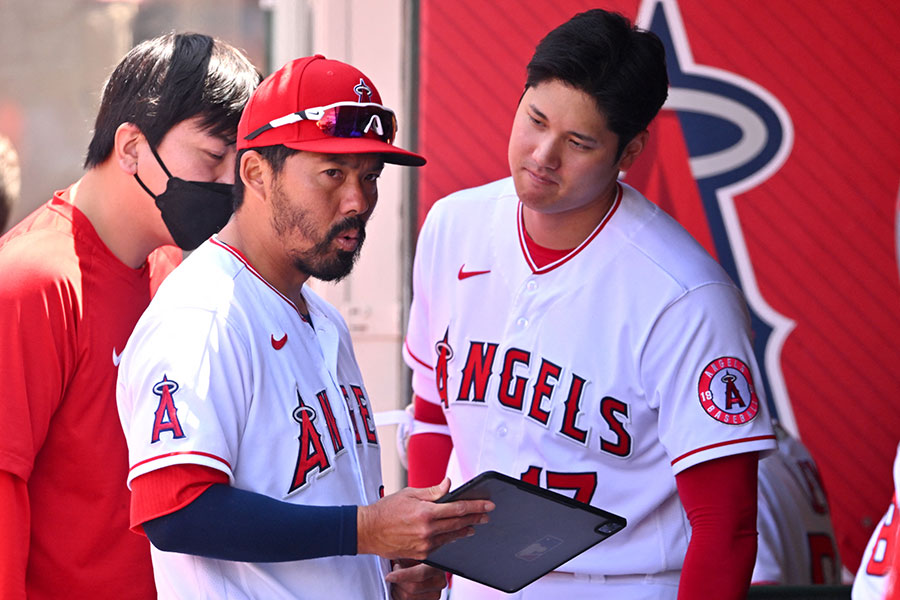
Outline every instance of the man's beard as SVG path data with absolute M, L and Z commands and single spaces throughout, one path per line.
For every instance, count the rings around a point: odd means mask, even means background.
M 345 219 L 331 228 L 325 238 L 311 249 L 296 254 L 292 257 L 294 266 L 298 270 L 311 276 L 324 281 L 339 281 L 350 273 L 360 253 L 365 237 L 365 222 L 362 217 L 354 216 Z M 333 240 L 348 229 L 356 229 L 358 233 L 358 243 L 354 251 L 336 250 L 331 249 Z
M 350 273 L 359 255 L 366 236 L 365 227 L 366 219 L 357 215 L 345 219 L 334 225 L 314 247 L 308 250 L 293 252 L 291 257 L 294 267 L 300 272 L 324 281 L 339 281 Z M 293 233 L 298 232 L 308 239 L 316 239 L 318 235 L 307 216 L 309 212 L 296 207 L 290 207 L 286 196 L 279 185 L 273 191 L 273 210 L 272 223 L 280 238 L 287 240 Z M 358 231 L 358 244 L 352 252 L 333 248 L 333 241 L 346 231 L 354 229 Z

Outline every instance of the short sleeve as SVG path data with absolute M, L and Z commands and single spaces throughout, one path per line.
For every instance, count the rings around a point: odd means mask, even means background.
M 245 426 L 252 394 L 249 344 L 236 328 L 210 311 L 189 308 L 165 311 L 165 318 L 142 318 L 128 342 L 121 361 L 117 386 L 117 398 L 121 423 L 128 442 L 130 468 L 127 482 L 140 475 L 166 466 L 178 464 L 195 464 L 221 470 L 232 480 L 240 435 Z
M 665 310 L 654 325 L 642 353 L 640 367 L 644 388 L 648 391 L 651 407 L 659 413 L 659 437 L 669 456 L 675 473 L 707 460 L 744 452 L 772 450 L 776 446 L 750 338 L 749 316 L 740 291 L 730 284 L 710 283 L 684 293 Z
M 39 260 L 30 252 L 21 252 L 24 240 L 10 241 L 0 253 L 0 346 L 0 378 L 3 382 L 3 417 L 0 421 L 0 468 L 28 481 L 35 457 L 44 443 L 51 420 L 62 399 L 64 385 L 74 370 L 77 359 L 77 336 L 80 298 L 76 281 L 67 272 L 68 264 L 63 260 L 57 261 Z M 41 244 L 40 240 L 30 238 L 30 244 Z

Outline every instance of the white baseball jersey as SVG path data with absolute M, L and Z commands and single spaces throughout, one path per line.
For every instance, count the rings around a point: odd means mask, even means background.
M 442 405 L 453 439 L 455 462 L 464 481 L 489 468 L 532 482 L 626 517 L 627 528 L 561 567 L 559 571 L 606 576 L 674 572 L 676 581 L 689 541 L 689 523 L 677 495 L 674 475 L 693 465 L 727 455 L 775 448 L 775 440 L 756 380 L 758 373 L 749 340 L 749 318 L 741 293 L 719 266 L 677 222 L 624 183 L 607 217 L 583 243 L 566 256 L 540 269 L 533 263 L 523 239 L 523 213 L 510 177 L 487 185 L 456 193 L 434 204 L 420 233 L 414 267 L 414 296 L 404 354 L 412 370 L 414 392 L 425 400 Z
M 898 526 L 900 526 L 900 506 L 898 502 L 900 486 L 900 444 L 893 465 L 894 495 L 884 515 L 871 535 L 864 552 L 853 583 L 851 594 L 852 600 L 881 600 L 886 594 L 892 564 L 896 562 L 895 555 L 897 551 L 898 537 Z
M 775 426 L 778 442 L 778 451 L 761 460 L 759 465 L 758 548 L 752 581 L 758 584 L 805 585 L 820 584 L 841 585 L 841 567 L 828 505 L 818 470 L 810 454 L 800 442 L 786 433 L 780 426 Z
M 312 323 L 305 321 L 292 303 L 261 278 L 237 251 L 214 239 L 203 244 L 166 280 L 137 325 L 122 356 L 118 381 L 119 415 L 129 444 L 130 481 L 139 475 L 174 464 L 199 464 L 226 472 L 233 486 L 297 505 L 363 505 L 378 501 L 381 491 L 380 453 L 371 405 L 355 358 L 346 324 L 337 311 L 308 288 L 303 290 Z M 267 599 L 386 598 L 387 561 L 372 555 L 344 556 L 280 563 L 243 563 L 154 550 L 152 558 L 160 598 L 263 598 Z

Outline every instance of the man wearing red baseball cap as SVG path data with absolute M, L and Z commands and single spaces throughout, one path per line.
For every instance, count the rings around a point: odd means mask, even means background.
M 435 504 L 449 489 L 449 480 L 431 488 L 406 489 L 383 498 L 379 448 L 370 399 L 355 359 L 347 326 L 335 309 L 303 284 L 311 277 L 334 282 L 350 272 L 365 237 L 365 226 L 377 203 L 377 181 L 386 162 L 420 167 L 426 159 L 393 145 L 397 124 L 393 111 L 383 105 L 373 82 L 355 67 L 317 55 L 292 61 L 264 80 L 251 97 L 238 126 L 235 214 L 219 234 L 200 246 L 166 281 L 136 327 L 121 359 L 117 392 L 120 415 L 129 446 L 133 529 L 150 537 L 159 598 L 438 598 L 445 581 L 443 573 L 416 561 L 437 546 L 470 533 L 494 506 L 486 501 Z

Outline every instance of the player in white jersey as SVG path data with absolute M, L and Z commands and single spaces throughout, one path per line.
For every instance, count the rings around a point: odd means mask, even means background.
M 800 441 L 790 435 L 777 423 L 773 423 L 778 442 L 778 450 L 760 461 L 758 477 L 759 481 L 758 525 L 759 539 L 757 557 L 752 580 L 754 585 L 809 585 L 818 584 L 841 585 L 841 566 L 827 500 L 818 470 L 812 457 Z
M 423 558 L 431 548 L 471 532 L 493 505 L 482 500 L 450 505 L 432 503 L 449 489 L 449 481 L 428 490 L 406 489 L 383 498 L 379 452 L 371 402 L 356 362 L 347 326 L 336 310 L 303 285 L 310 276 L 334 281 L 349 273 L 365 236 L 365 225 L 377 201 L 377 181 L 385 162 L 420 166 L 424 158 L 391 145 L 396 127 L 393 113 L 384 107 L 370 79 L 350 65 L 316 56 L 293 60 L 265 80 L 253 94 L 239 123 L 235 215 L 219 234 L 198 248 L 164 286 L 139 321 L 121 359 L 118 384 L 119 412 L 129 447 L 133 529 L 145 532 L 153 544 L 153 569 L 161 598 L 437 598 L 445 582 L 442 571 L 403 560 L 392 567 L 386 559 Z
M 637 30 L 622 16 L 595 9 L 575 16 L 543 38 L 528 66 L 528 79 L 514 119 L 509 144 L 510 178 L 454 194 L 434 204 L 420 232 L 414 267 L 414 293 L 404 354 L 413 372 L 416 420 L 431 424 L 448 423 L 451 435 L 413 434 L 409 442 L 410 484 L 441 479 L 452 446 L 449 468 L 465 480 L 491 468 L 627 517 L 627 528 L 514 595 L 518 598 L 649 598 L 744 598 L 749 587 L 756 547 L 756 474 L 758 453 L 775 447 L 749 337 L 749 316 L 741 293 L 722 269 L 680 225 L 635 190 L 616 179 L 643 150 L 648 125 L 667 97 L 663 44 L 651 33 Z M 451 598 L 507 598 L 501 593 L 454 576 Z
M 900 596 L 900 587 L 896 583 L 896 572 L 900 556 L 897 551 L 900 516 L 900 507 L 898 501 L 900 486 L 900 444 L 893 465 L 894 494 L 884 515 L 872 533 L 865 549 L 853 583 L 851 594 L 852 600 L 882 600 L 888 598 L 894 599 Z

